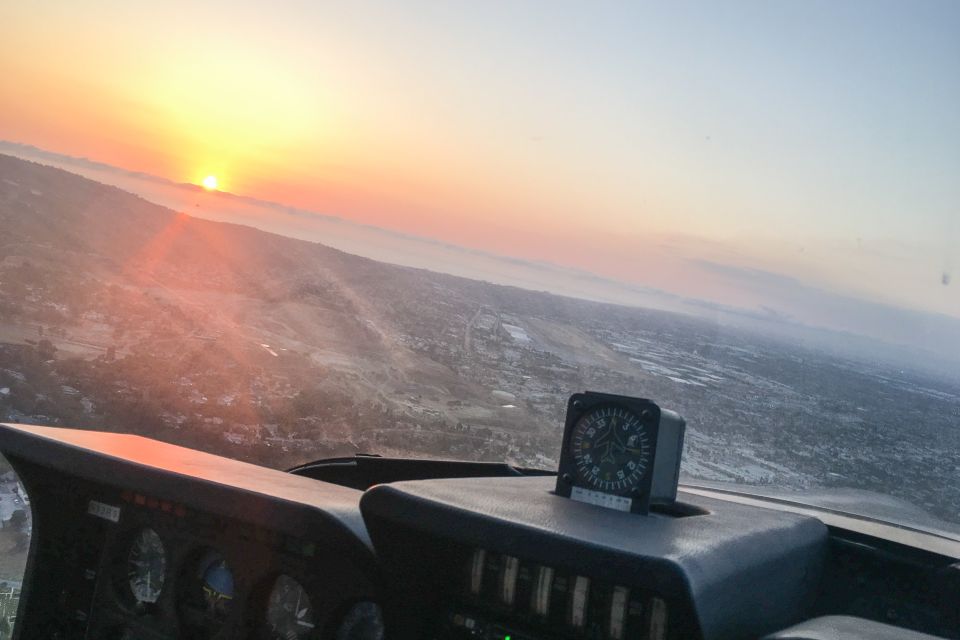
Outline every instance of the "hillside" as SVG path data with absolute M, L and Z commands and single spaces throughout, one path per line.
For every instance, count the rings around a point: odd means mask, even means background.
M 53 169 L 0 155 L 3 239 L 0 248 L 3 306 L 0 312 L 4 342 L 27 345 L 47 338 L 59 353 L 84 360 L 90 395 L 98 395 L 97 388 L 121 378 L 138 404 L 137 421 L 130 425 L 130 407 L 113 417 L 114 407 L 72 416 L 80 422 L 161 434 L 168 430 L 155 422 L 171 416 L 177 440 L 191 442 L 195 418 L 212 419 L 197 407 L 214 403 L 241 423 L 213 415 L 214 438 L 233 428 L 244 442 L 274 437 L 283 449 L 298 448 L 291 460 L 304 460 L 306 441 L 322 443 L 316 453 L 374 447 L 364 430 L 346 426 L 374 411 L 399 427 L 424 428 L 440 420 L 449 428 L 462 418 L 478 417 L 485 427 L 527 431 L 533 422 L 522 407 L 502 412 L 502 402 L 476 383 L 463 379 L 442 363 L 443 356 L 415 339 L 449 333 L 455 345 L 462 345 L 465 324 L 482 302 L 458 309 L 444 287 L 458 279 L 381 264 L 324 247 L 239 226 L 206 221 L 163 209 L 126 193 Z M 459 398 L 456 407 L 447 406 L 447 398 Z

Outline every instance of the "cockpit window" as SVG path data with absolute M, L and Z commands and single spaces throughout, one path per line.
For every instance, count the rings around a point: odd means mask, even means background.
M 555 470 L 567 397 L 590 389 L 649 398 L 687 419 L 682 481 L 792 499 L 939 531 L 958 531 L 960 508 L 960 215 L 960 3 L 400 3 L 396 4 L 130 3 L 97 0 L 83 3 L 6 3 L 0 10 L 0 72 L 6 89 L 0 107 L 0 421 L 134 433 L 276 468 L 356 453 L 494 461 Z M 31 523 L 13 477 L 0 481 L 0 612 L 19 573 Z
M 4 640 L 11 637 L 15 624 L 32 531 L 32 514 L 29 497 L 16 474 L 5 459 L 0 456 L 0 640 Z

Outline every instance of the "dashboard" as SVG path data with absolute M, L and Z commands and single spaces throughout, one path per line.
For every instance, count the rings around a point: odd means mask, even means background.
M 17 628 L 21 638 L 187 639 L 242 638 L 297 640 L 332 638 L 362 640 L 383 637 L 374 554 L 357 508 L 361 492 L 133 436 L 31 427 L 5 428 L 2 447 L 32 498 L 34 532 Z
M 390 603 L 394 627 L 409 630 L 399 637 L 451 638 L 586 638 L 664 640 L 704 637 L 709 638 L 758 637 L 800 618 L 822 574 L 828 529 L 816 519 L 735 505 L 701 497 L 646 517 L 578 502 L 554 495 L 552 478 L 455 479 L 380 485 L 365 493 L 361 506 L 381 561 L 399 599 Z
M 647 517 L 570 500 L 554 494 L 555 476 L 526 475 L 508 466 L 358 457 L 314 464 L 288 474 L 132 435 L 0 424 L 0 450 L 15 468 L 31 499 L 33 533 L 15 633 L 15 638 L 373 640 L 681 640 L 898 638 L 905 640 L 960 637 L 960 541 L 835 514 L 684 486 L 672 505 L 655 505 Z

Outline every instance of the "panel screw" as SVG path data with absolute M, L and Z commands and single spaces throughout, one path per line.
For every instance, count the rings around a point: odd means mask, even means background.
M 573 403 L 573 408 L 578 410 L 583 408 L 583 402 L 580 400 L 575 400 Z
M 565 473 L 561 476 L 561 480 L 565 483 L 568 484 L 572 484 L 573 482 L 573 478 L 569 473 Z

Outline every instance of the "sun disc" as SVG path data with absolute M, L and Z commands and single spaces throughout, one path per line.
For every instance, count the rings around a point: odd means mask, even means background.
M 218 183 L 217 179 L 214 175 L 209 175 L 202 180 L 202 186 L 206 189 L 212 191 L 217 189 Z

